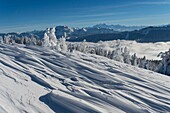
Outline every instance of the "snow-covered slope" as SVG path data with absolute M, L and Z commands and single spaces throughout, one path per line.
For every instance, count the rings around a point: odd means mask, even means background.
M 59 53 L 53 50 L 44 49 L 39 47 L 31 47 L 12 45 L 0 45 L 0 77 L 1 75 L 0 84 L 0 113 L 74 113 L 146 113 L 153 112 L 166 113 L 170 112 L 170 77 L 142 69 L 137 68 L 129 65 L 120 63 L 106 58 L 94 55 L 79 53 L 80 52 L 68 53 Z

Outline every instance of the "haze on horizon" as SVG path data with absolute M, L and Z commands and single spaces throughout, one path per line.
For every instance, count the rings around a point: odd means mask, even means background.
M 133 0 L 83 0 L 85 1 L 79 0 L 0 0 L 0 32 L 20 32 L 25 31 L 45 29 L 45 28 L 60 25 L 67 25 L 73 27 L 85 27 L 90 26 L 101 23 L 111 24 L 132 25 L 136 25 L 138 26 L 143 25 L 147 26 L 152 25 L 156 25 L 169 24 L 170 16 L 170 0 L 137 0 L 139 1 Z

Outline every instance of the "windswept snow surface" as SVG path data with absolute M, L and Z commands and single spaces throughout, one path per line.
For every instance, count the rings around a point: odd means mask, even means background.
M 68 53 L 59 53 L 54 50 L 50 50 L 37 47 L 30 47 L 18 45 L 0 45 L 0 113 L 125 113 L 123 112 L 130 113 L 166 113 L 170 112 L 170 77 L 156 73 L 124 64 L 102 57 L 94 55 L 79 53 L 80 52 Z

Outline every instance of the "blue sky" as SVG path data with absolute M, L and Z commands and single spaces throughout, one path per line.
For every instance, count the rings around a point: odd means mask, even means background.
M 73 27 L 82 27 L 91 26 L 95 24 L 102 23 L 110 24 L 133 25 L 155 25 L 170 24 L 170 0 L 0 0 L 0 32 L 10 32 L 14 31 L 17 32 L 28 31 L 36 29 L 38 30 L 43 29 L 54 26 L 61 25 L 67 25 Z

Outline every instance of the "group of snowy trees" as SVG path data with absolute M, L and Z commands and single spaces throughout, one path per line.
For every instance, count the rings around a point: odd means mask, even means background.
M 65 34 L 59 39 L 58 40 L 55 34 L 55 28 L 48 28 L 44 34 L 44 36 L 42 40 L 42 46 L 45 47 L 58 50 L 59 51 L 64 50 L 62 51 L 67 51 L 66 38 L 65 40 L 66 36 Z
M 5 35 L 4 37 L 0 36 L 0 43 L 2 44 L 3 43 L 7 44 L 11 44 L 15 43 L 15 40 L 9 37 L 12 37 L 9 35 Z
M 27 37 L 28 36 L 22 37 L 18 37 L 14 35 L 3 35 L 5 36 L 0 36 L 0 43 L 3 44 L 1 43 L 8 44 L 19 44 L 32 45 L 36 45 L 41 46 L 42 44 L 41 40 L 34 37 L 35 36 Z
M 76 50 L 77 51 L 81 51 L 79 52 L 94 54 L 106 57 L 120 62 L 136 66 L 142 68 L 154 71 L 158 71 L 159 65 L 160 65 L 160 61 L 158 60 L 147 60 L 145 56 L 142 58 L 138 58 L 136 54 L 130 55 L 130 52 L 127 47 L 122 48 L 121 46 L 118 46 L 113 50 L 106 49 L 102 47 L 96 47 L 98 46 L 92 47 L 88 46 L 88 43 L 84 41 L 85 42 L 77 43 L 70 43 L 68 46 L 68 51 L 70 51 L 71 52 Z
M 66 38 L 66 34 L 64 33 L 62 37 L 58 39 L 57 38 L 55 34 L 55 28 L 49 28 L 45 31 L 44 36 L 42 39 L 35 38 L 37 37 L 31 36 L 27 37 L 27 36 L 22 37 L 18 37 L 15 35 L 16 36 L 10 35 L 8 35 L 0 36 L 0 44 L 17 44 L 32 45 L 42 46 L 46 48 L 57 49 L 55 50 L 62 51 L 60 50 L 65 51 L 67 51 Z
M 57 43 L 57 39 L 55 35 L 55 28 L 48 28 L 44 34 L 44 36 L 42 40 L 42 46 L 45 47 L 52 47 L 52 48 L 56 47 Z

